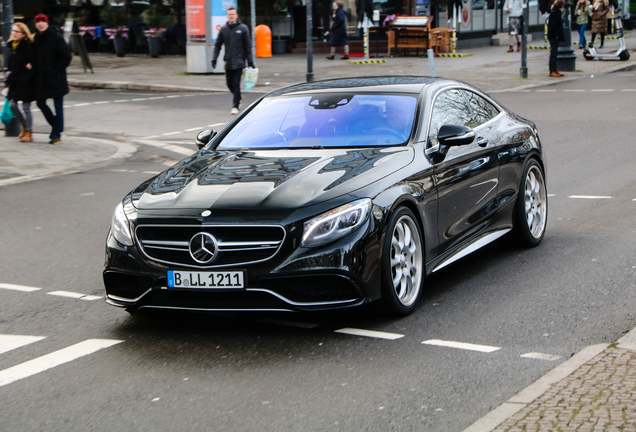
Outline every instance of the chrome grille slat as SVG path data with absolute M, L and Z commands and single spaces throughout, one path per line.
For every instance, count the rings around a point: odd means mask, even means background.
M 135 236 L 138 244 L 144 255 L 154 261 L 174 265 L 198 268 L 212 268 L 250 264 L 265 261 L 272 258 L 283 245 L 286 234 L 284 228 L 279 225 L 181 225 L 147 224 L 142 223 L 135 228 Z M 193 260 L 189 251 L 190 238 L 195 234 L 201 232 L 206 232 L 213 235 L 217 240 L 218 254 L 213 263 L 201 264 Z M 241 240 L 251 235 L 252 239 Z

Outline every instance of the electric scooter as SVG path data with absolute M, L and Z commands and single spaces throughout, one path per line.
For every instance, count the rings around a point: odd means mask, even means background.
M 626 47 L 622 23 L 622 19 L 621 15 L 617 15 L 612 18 L 614 20 L 617 38 L 619 42 L 619 47 L 617 51 L 612 53 L 598 53 L 595 48 L 590 47 L 586 47 L 583 53 L 583 57 L 587 60 L 620 60 L 625 61 L 630 58 L 630 54 Z M 614 9 L 612 5 L 612 15 L 614 15 Z M 620 14 L 620 8 L 617 12 Z

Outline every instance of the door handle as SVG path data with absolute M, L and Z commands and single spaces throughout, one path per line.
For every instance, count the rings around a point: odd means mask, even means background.
M 488 144 L 488 140 L 483 137 L 478 137 L 477 140 L 477 144 L 481 147 L 486 147 Z

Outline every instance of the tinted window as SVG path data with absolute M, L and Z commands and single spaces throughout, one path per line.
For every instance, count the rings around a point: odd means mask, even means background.
M 265 99 L 250 111 L 223 139 L 217 147 L 221 149 L 262 148 L 353 147 L 387 146 L 404 144 L 409 139 L 413 125 L 417 101 L 415 96 L 405 95 L 335 93 L 320 93 L 313 95 L 272 97 Z
M 461 90 L 466 100 L 471 113 L 470 116 L 470 120 L 467 126 L 474 128 L 494 118 L 499 112 L 496 107 L 484 98 L 474 92 L 466 90 Z
M 471 114 L 464 97 L 459 89 L 451 89 L 440 93 L 435 100 L 432 111 L 431 122 L 429 130 L 429 139 L 432 146 L 438 145 L 437 136 L 439 130 L 441 126 L 447 124 L 468 126 L 471 120 Z

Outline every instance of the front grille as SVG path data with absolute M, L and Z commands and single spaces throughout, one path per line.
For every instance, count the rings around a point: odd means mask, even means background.
M 264 261 L 273 257 L 281 247 L 285 238 L 285 232 L 283 227 L 274 225 L 260 226 L 223 225 L 140 225 L 135 230 L 137 240 L 144 254 L 154 260 L 164 263 L 184 266 L 205 268 L 246 264 Z M 217 240 L 218 252 L 213 262 L 203 264 L 199 263 L 192 258 L 189 249 L 189 243 L 194 234 L 205 232 L 212 235 Z
M 281 300 L 267 293 L 259 292 L 218 292 L 187 290 L 155 290 L 142 299 L 139 306 L 196 309 L 233 310 L 289 310 L 290 306 Z

